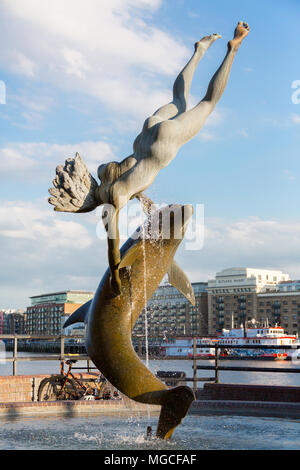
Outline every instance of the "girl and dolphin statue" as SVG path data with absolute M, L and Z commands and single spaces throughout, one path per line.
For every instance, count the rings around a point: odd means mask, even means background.
M 130 199 L 142 197 L 142 193 L 151 185 L 157 174 L 173 160 L 181 147 L 198 133 L 222 96 L 227 84 L 233 62 L 240 45 L 249 32 L 249 25 L 240 21 L 235 30 L 233 39 L 229 41 L 226 55 L 210 82 L 204 98 L 191 109 L 187 109 L 191 83 L 198 63 L 210 46 L 222 36 L 215 33 L 196 42 L 193 55 L 176 79 L 173 88 L 173 98 L 171 102 L 163 106 L 145 121 L 141 132 L 134 141 L 133 153 L 122 161 L 103 164 L 98 167 L 99 185 L 89 172 L 80 156 L 66 160 L 65 166 L 58 165 L 50 194 L 49 203 L 55 206 L 54 210 L 64 212 L 88 212 L 103 204 L 112 207 L 107 212 L 104 223 L 107 232 L 109 268 L 104 275 L 93 299 L 74 313 L 64 326 L 83 320 L 87 325 L 86 345 L 88 354 L 99 369 L 112 384 L 127 396 L 139 402 L 162 405 L 157 432 L 158 437 L 169 438 L 186 413 L 195 396 L 189 387 L 178 387 L 170 390 L 147 369 L 134 352 L 131 341 L 131 332 L 138 316 L 159 285 L 165 274 L 169 273 L 169 282 L 178 288 L 193 303 L 194 295 L 189 281 L 172 259 L 181 240 L 172 235 L 168 237 L 162 232 L 158 242 L 143 236 L 141 229 L 137 238 L 131 237 L 120 250 L 118 220 L 120 211 Z M 192 215 L 192 206 L 176 206 L 182 211 Z M 180 228 L 185 231 L 187 220 L 181 219 Z M 178 228 L 178 223 L 173 216 L 172 229 Z M 163 216 L 168 207 L 157 212 L 157 216 Z

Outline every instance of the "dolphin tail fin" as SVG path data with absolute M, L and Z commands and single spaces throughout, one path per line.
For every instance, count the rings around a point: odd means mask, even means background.
M 185 386 L 180 386 L 167 391 L 164 400 L 161 410 L 156 436 L 162 439 L 170 439 L 172 435 L 175 428 L 180 424 L 182 420 L 186 415 L 192 402 L 195 400 L 195 396 L 193 392 L 189 387 Z
M 84 323 L 87 314 L 92 301 L 92 299 L 77 309 L 66 321 L 63 326 L 63 328 L 65 328 L 73 324 L 78 323 Z
M 195 305 L 195 297 L 192 285 L 191 285 L 190 281 L 186 275 L 183 271 L 174 260 L 169 268 L 168 275 L 169 283 L 173 285 L 178 291 L 182 293 L 193 306 Z

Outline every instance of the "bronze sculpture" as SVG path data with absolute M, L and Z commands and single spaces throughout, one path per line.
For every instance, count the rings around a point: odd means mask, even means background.
M 134 351 L 131 340 L 131 332 L 140 313 L 159 285 L 164 276 L 168 271 L 170 281 L 193 305 L 195 302 L 193 290 L 187 277 L 173 260 L 176 251 L 182 240 L 185 231 L 192 214 L 192 206 L 177 206 L 165 207 L 152 215 L 150 223 L 148 218 L 144 231 L 140 228 L 124 245 L 121 250 L 120 276 L 122 281 L 122 293 L 119 297 L 112 294 L 109 280 L 110 270 L 106 271 L 92 300 L 77 310 L 66 322 L 64 327 L 79 322 L 85 322 L 87 326 L 86 339 L 86 348 L 89 356 L 97 367 L 104 375 L 117 389 L 130 398 L 138 402 L 158 405 L 162 406 L 157 432 L 157 437 L 165 439 L 170 438 L 174 429 L 186 414 L 195 396 L 189 387 L 177 387 L 171 390 L 150 372 Z M 152 226 L 158 226 L 160 214 L 170 220 L 170 233 L 167 226 L 160 226 L 158 237 L 154 240 L 149 233 Z M 182 238 L 175 238 L 174 234 L 182 232 Z M 146 280 L 144 276 L 145 265 L 147 272 Z
M 119 251 L 118 212 L 134 197 L 142 201 L 147 212 L 150 204 L 142 193 L 154 180 L 158 172 L 169 164 L 176 155 L 180 147 L 196 135 L 214 109 L 225 89 L 235 55 L 240 45 L 249 32 L 248 23 L 239 22 L 235 30 L 234 37 L 228 44 L 228 51 L 221 65 L 211 80 L 205 97 L 192 110 L 186 110 L 193 76 L 198 63 L 206 51 L 220 35 L 216 34 L 205 37 L 195 44 L 195 52 L 174 83 L 172 102 L 162 107 L 145 121 L 142 131 L 134 141 L 133 154 L 121 161 L 100 165 L 98 169 L 99 185 L 89 172 L 80 156 L 66 160 L 65 167 L 58 165 L 49 200 L 58 212 L 88 212 L 100 205 L 105 205 L 104 223 L 107 233 L 109 266 L 99 286 L 94 299 L 74 313 L 64 326 L 81 321 L 87 322 L 87 352 L 97 367 L 116 388 L 134 400 L 146 403 L 158 404 L 162 406 L 157 433 L 158 437 L 169 438 L 186 413 L 195 396 L 189 387 L 180 387 L 170 390 L 145 367 L 134 352 L 131 341 L 131 332 L 138 316 L 160 283 L 165 273 L 169 273 L 169 282 L 174 285 L 193 303 L 194 299 L 191 284 L 173 260 L 175 252 L 180 242 L 174 236 L 174 230 L 178 222 L 171 218 L 172 234 L 168 239 L 160 226 L 158 242 L 143 236 L 141 230 L 137 239 L 130 238 Z M 190 219 L 192 211 L 190 206 L 179 206 L 181 211 L 187 211 Z M 187 222 L 181 219 L 180 229 L 184 232 Z M 147 231 L 153 222 L 153 213 L 150 219 Z M 156 217 L 162 215 L 164 211 L 156 211 Z M 144 284 L 144 293 L 140 288 Z

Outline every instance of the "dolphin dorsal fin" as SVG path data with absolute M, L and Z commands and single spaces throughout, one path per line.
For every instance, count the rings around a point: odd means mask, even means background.
M 119 265 L 119 269 L 131 266 L 139 257 L 143 256 L 143 249 L 141 245 L 142 244 L 136 244 L 129 248 L 128 250 L 123 256 Z
M 92 301 L 93 300 L 91 300 L 84 304 L 80 307 L 71 315 L 69 317 L 64 324 L 63 327 L 64 328 L 76 323 L 84 323 L 87 314 Z
M 174 260 L 169 267 L 168 274 L 169 283 L 175 287 L 178 291 L 182 293 L 193 306 L 195 305 L 195 297 L 192 285 L 191 285 L 190 281 L 186 275 L 183 271 Z

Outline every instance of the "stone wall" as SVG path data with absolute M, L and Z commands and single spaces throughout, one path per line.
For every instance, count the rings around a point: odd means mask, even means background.
M 276 402 L 287 402 L 300 403 L 300 387 L 292 386 L 277 386 L 259 385 L 237 384 L 226 384 L 204 383 L 203 396 L 204 399 L 219 400 L 251 401 Z M 199 393 L 199 399 L 202 398 Z

